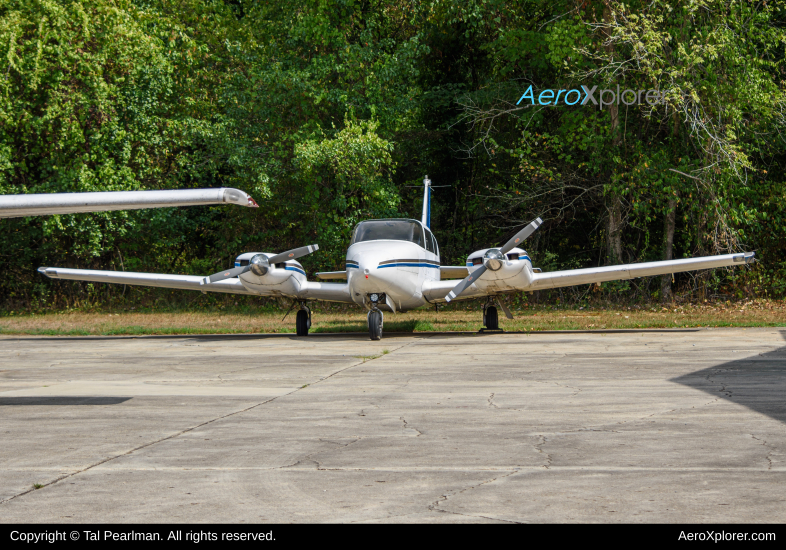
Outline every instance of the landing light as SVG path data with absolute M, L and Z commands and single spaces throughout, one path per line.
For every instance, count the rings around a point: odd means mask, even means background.
M 377 302 L 379 299 L 379 298 L 378 294 L 374 293 L 373 292 L 370 296 L 370 300 L 373 302 Z

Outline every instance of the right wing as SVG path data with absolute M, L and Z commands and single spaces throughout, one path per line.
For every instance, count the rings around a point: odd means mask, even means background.
M 6 218 L 60 214 L 169 207 L 207 205 L 228 203 L 250 207 L 258 207 L 257 203 L 245 192 L 232 188 L 219 188 L 217 189 L 201 189 L 134 191 L 61 193 L 8 195 L 0 195 L 0 218 Z
M 424 299 L 430 303 L 443 303 L 447 294 L 456 287 L 458 281 L 454 279 L 448 279 L 446 280 L 427 280 L 423 283 L 422 292 Z M 463 300 L 484 297 L 490 294 L 485 290 L 481 290 L 473 283 L 462 292 L 455 300 Z
M 250 295 L 259 295 L 246 289 L 237 278 L 225 280 L 207 285 L 201 284 L 204 276 L 174 275 L 145 273 L 106 271 L 44 267 L 39 267 L 38 271 L 50 278 L 143 286 L 215 292 Z
M 689 271 L 747 264 L 754 260 L 755 252 L 742 253 L 652 262 L 550 272 L 540 273 L 533 273 L 533 279 L 530 285 L 522 290 L 536 290 L 610 281 L 631 279 L 641 277 L 676 273 Z

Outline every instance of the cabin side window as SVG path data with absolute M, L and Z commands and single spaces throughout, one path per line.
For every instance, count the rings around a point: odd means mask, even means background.
M 425 230 L 425 241 L 426 247 L 425 247 L 428 252 L 436 253 L 434 246 L 434 240 L 433 236 L 431 232 L 428 228 L 424 228 Z

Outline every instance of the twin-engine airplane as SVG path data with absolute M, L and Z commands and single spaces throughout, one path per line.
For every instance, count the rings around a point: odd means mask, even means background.
M 499 297 L 507 293 L 553 288 L 745 264 L 753 262 L 754 252 L 543 273 L 532 265 L 531 259 L 519 245 L 543 223 L 538 217 L 501 247 L 478 250 L 469 255 L 465 266 L 441 266 L 438 243 L 430 229 L 430 181 L 426 177 L 422 220 L 406 219 L 384 219 L 363 221 L 355 227 L 346 256 L 345 271 L 316 273 L 321 280 L 344 280 L 344 282 L 308 282 L 305 270 L 297 259 L 319 249 L 315 244 L 277 254 L 266 252 L 249 252 L 236 257 L 234 268 L 206 277 L 40 267 L 38 271 L 51 278 L 266 296 L 283 296 L 297 301 L 301 304 L 296 319 L 297 336 L 307 336 L 311 323 L 311 312 L 307 304 L 314 300 L 354 303 L 366 309 L 369 333 L 372 340 L 380 340 L 383 328 L 383 311 L 402 312 L 430 304 L 449 302 L 455 299 L 485 298 L 482 323 L 490 330 L 499 330 L 497 303 L 509 319 L 514 318 Z

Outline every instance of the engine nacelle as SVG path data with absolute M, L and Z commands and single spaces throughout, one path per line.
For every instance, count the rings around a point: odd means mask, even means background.
M 235 260 L 235 267 L 251 266 L 251 270 L 241 274 L 239 278 L 244 287 L 254 292 L 265 295 L 277 295 L 292 296 L 296 295 L 299 289 L 306 280 L 306 274 L 302 265 L 293 259 L 274 264 L 269 263 L 268 258 L 273 257 L 276 253 L 256 252 L 250 252 L 238 256 Z
M 467 259 L 466 264 L 470 272 L 481 265 L 485 265 L 489 270 L 481 277 L 485 279 L 505 279 L 517 275 L 527 265 L 531 268 L 531 261 L 525 250 L 518 248 L 513 248 L 508 253 L 503 255 L 498 249 L 484 249 L 476 251 L 470 254 Z

